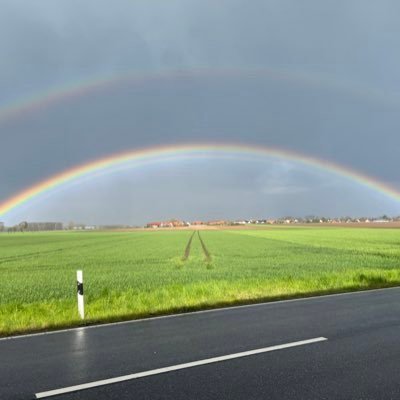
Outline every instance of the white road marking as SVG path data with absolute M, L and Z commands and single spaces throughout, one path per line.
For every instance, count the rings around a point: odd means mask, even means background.
M 201 360 L 152 370 L 132 374 L 78 385 L 48 391 L 35 394 L 36 399 L 46 398 L 59 395 L 83 390 L 117 383 L 170 372 L 195 367 L 230 360 L 269 352 L 321 342 L 328 340 L 324 336 L 316 338 L 267 347 L 238 353 Z
M 236 309 L 260 307 L 261 306 L 268 307 L 283 303 L 301 302 L 313 300 L 323 300 L 327 298 L 338 297 L 353 295 L 366 295 L 377 292 L 396 290 L 400 290 L 400 286 L 392 286 L 394 287 L 375 289 L 370 289 L 348 292 L 330 294 L 313 296 L 282 300 L 271 301 L 258 303 L 207 309 L 189 312 L 185 312 L 174 314 L 160 315 L 160 316 L 137 319 L 108 323 L 103 323 L 64 329 L 59 329 L 51 331 L 38 332 L 29 334 L 25 334 L 12 336 L 0 337 L 0 342 L 3 341 L 20 339 L 46 335 L 59 334 L 91 329 L 104 328 L 115 326 L 138 323 L 163 319 L 180 318 L 198 314 L 224 312 L 225 311 L 232 311 Z

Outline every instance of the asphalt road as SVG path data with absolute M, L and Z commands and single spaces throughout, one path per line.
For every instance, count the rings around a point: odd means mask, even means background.
M 400 289 L 391 289 L 302 300 L 271 303 L 96 327 L 79 329 L 62 332 L 0 340 L 0 399 L 34 399 L 38 393 L 161 368 L 321 337 L 327 340 L 178 370 L 61 395 L 51 398 L 68 400 L 77 399 L 293 399 L 400 399 Z

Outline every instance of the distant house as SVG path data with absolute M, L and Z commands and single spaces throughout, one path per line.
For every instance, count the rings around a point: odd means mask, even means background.
M 155 229 L 156 228 L 160 228 L 162 226 L 162 222 L 151 222 L 146 225 L 147 228 L 151 228 Z
M 224 220 L 216 220 L 212 221 L 209 221 L 207 224 L 211 226 L 218 226 L 227 225 L 227 222 Z
M 173 219 L 167 222 L 173 226 L 171 227 L 181 227 L 186 226 L 185 222 L 181 221 L 182 220 Z
M 160 221 L 147 223 L 146 226 L 148 228 L 176 228 L 181 227 L 190 226 L 190 223 L 175 219 L 170 219 L 172 220 L 164 221 Z

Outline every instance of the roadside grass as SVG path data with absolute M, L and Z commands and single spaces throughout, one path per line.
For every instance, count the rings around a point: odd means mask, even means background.
M 193 237 L 190 254 L 186 261 L 181 260 L 192 231 L 171 231 L 107 233 L 48 233 L 0 235 L 0 334 L 5 335 L 110 321 L 115 321 L 240 304 L 342 292 L 395 286 L 400 285 L 400 231 L 395 229 L 291 228 L 250 231 L 202 231 L 201 236 L 212 258 L 211 262 L 206 262 L 198 234 Z M 78 317 L 76 308 L 75 275 L 77 269 L 83 269 L 87 318 L 83 323 Z

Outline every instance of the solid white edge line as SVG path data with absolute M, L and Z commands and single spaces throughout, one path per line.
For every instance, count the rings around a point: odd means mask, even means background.
M 258 307 L 263 306 L 272 306 L 278 304 L 314 300 L 352 295 L 366 295 L 372 293 L 393 290 L 400 290 L 400 286 L 393 286 L 393 287 L 374 289 L 369 289 L 350 292 L 346 292 L 329 294 L 281 300 L 239 305 L 235 306 L 229 306 L 217 308 L 211 308 L 202 310 L 163 315 L 152 317 L 128 320 L 109 323 L 101 323 L 85 326 L 81 326 L 64 329 L 26 334 L 12 336 L 0 337 L 0 342 L 3 341 L 20 339 L 48 335 L 65 333 L 84 330 L 100 328 L 105 328 L 115 326 L 163 319 L 178 318 L 192 315 L 229 311 L 237 309 Z
M 81 326 L 64 329 L 26 334 L 12 336 L 0 337 L 0 342 L 2 341 L 20 339 L 38 336 L 57 334 L 99 328 L 105 328 L 115 326 L 163 319 L 176 318 L 199 314 L 227 311 L 238 309 L 265 306 L 272 306 L 278 304 L 320 299 L 321 301 L 325 298 L 338 297 L 349 295 L 366 294 L 397 289 L 400 290 L 400 286 L 393 286 L 393 287 L 374 289 L 369 289 L 350 292 L 346 292 L 321 295 L 273 301 L 259 302 L 261 303 L 246 304 L 234 306 L 230 306 L 187 312 L 163 315 L 152 317 L 128 320 L 109 323 L 101 323 L 85 326 Z
M 47 391 L 35 394 L 36 399 L 46 398 L 59 395 L 83 390 L 117 383 L 170 372 L 195 367 L 230 360 L 274 351 L 294 347 L 326 341 L 328 338 L 322 337 L 316 338 L 267 347 L 228 355 L 210 358 L 192 362 L 156 369 L 122 376 L 103 380 L 95 381 L 83 384 Z

